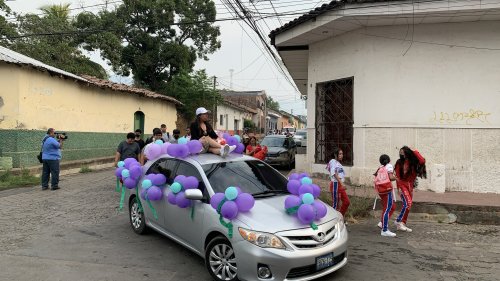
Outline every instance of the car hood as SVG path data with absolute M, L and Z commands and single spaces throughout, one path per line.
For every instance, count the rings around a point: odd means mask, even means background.
M 259 198 L 255 199 L 255 205 L 249 212 L 239 213 L 237 219 L 247 225 L 253 230 L 271 233 L 275 233 L 283 231 L 306 228 L 311 226 L 303 224 L 298 219 L 296 214 L 292 215 L 287 214 L 284 207 L 284 202 L 287 195 L 280 195 L 266 198 Z M 313 222 L 318 225 L 319 225 L 339 217 L 338 213 L 329 206 L 327 204 L 327 213 L 325 217 L 320 220 Z
M 269 153 L 272 154 L 278 154 L 282 152 L 286 152 L 287 150 L 286 148 L 282 147 L 268 147 L 268 155 Z

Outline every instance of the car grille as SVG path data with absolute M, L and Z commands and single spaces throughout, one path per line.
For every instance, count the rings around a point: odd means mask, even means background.
M 321 242 L 315 240 L 313 236 L 285 236 L 285 238 L 289 240 L 294 246 L 300 249 L 311 249 L 321 247 L 327 244 L 332 241 L 335 237 L 336 232 L 334 231 L 335 229 L 335 225 L 329 229 L 325 232 L 325 240 Z
M 275 153 L 267 153 L 267 157 L 278 157 L 279 154 Z
M 290 270 L 286 278 L 288 279 L 293 278 L 297 278 L 306 276 L 321 272 L 329 269 L 330 268 L 326 268 L 319 271 L 316 270 L 316 265 L 315 264 L 311 265 L 294 268 Z M 344 260 L 346 254 L 345 252 L 335 257 L 334 256 L 334 261 L 332 266 L 336 265 Z

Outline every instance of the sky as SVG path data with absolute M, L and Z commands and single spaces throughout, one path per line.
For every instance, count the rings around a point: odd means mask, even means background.
M 250 90 L 265 90 L 267 95 L 278 101 L 282 110 L 296 114 L 306 115 L 305 102 L 300 99 L 300 95 L 291 84 L 272 60 L 255 33 L 242 21 L 222 21 L 215 23 L 220 27 L 221 33 L 220 39 L 222 47 L 210 56 L 208 61 L 198 60 L 194 69 L 205 69 L 209 76 L 217 76 L 217 89 Z M 264 15 L 266 17 L 257 22 L 268 41 L 269 32 L 292 20 L 301 14 L 330 1 L 326 0 L 271 0 L 252 0 L 240 0 L 256 17 Z M 6 2 L 13 11 L 23 14 L 28 13 L 40 13 L 39 8 L 46 5 L 59 4 L 70 4 L 73 13 L 84 11 L 96 12 L 104 7 L 104 0 L 6 0 Z M 110 79 L 116 82 L 129 83 L 130 79 L 115 75 L 107 65 L 100 59 L 98 53 L 89 54 L 91 59 L 103 65 L 110 75 Z M 229 18 L 233 17 L 220 0 L 214 0 L 217 10 L 217 18 Z M 111 6 L 119 4 L 119 0 L 108 0 Z M 268 15 L 276 12 L 281 16 Z

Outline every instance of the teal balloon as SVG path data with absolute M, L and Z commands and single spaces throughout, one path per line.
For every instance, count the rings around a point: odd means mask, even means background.
M 187 144 L 188 142 L 187 138 L 183 137 L 182 137 L 178 139 L 177 143 L 180 144 Z
M 174 182 L 170 187 L 171 191 L 174 193 L 179 193 L 182 189 L 182 185 L 180 183 L 176 182 Z
M 238 195 L 238 191 L 236 187 L 228 187 L 225 191 L 225 197 L 229 200 L 234 200 L 236 199 Z
M 238 143 L 242 142 L 241 141 L 241 137 L 238 135 L 233 136 L 237 139 Z
M 156 139 L 155 144 L 162 145 L 165 143 L 161 140 L 157 140 Z
M 305 204 L 309 205 L 314 203 L 314 196 L 310 193 L 306 193 L 302 195 L 302 202 Z
M 124 179 L 130 177 L 130 173 L 128 169 L 123 169 L 121 173 L 123 179 L 124 177 Z
M 141 186 L 143 189 L 147 189 L 151 187 L 152 185 L 152 184 L 151 180 L 147 179 L 145 180 L 143 180 Z
M 304 184 L 312 184 L 312 182 L 313 182 L 311 178 L 308 177 L 304 177 L 301 179 L 301 183 Z
M 119 161 L 117 164 L 117 165 L 119 168 L 124 167 L 125 163 L 124 161 Z

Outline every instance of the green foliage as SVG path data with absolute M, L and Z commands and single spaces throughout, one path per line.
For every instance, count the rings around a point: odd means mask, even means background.
M 8 46 L 10 43 L 9 37 L 12 37 L 17 35 L 15 23 L 7 21 L 6 18 L 7 17 L 11 15 L 14 15 L 9 7 L 5 2 L 5 0 L 0 0 L 0 45 L 4 46 Z
M 4 172 L 0 174 L 0 190 L 27 186 L 33 186 L 39 184 L 40 184 L 40 179 L 41 178 L 30 175 L 29 171 L 27 170 L 22 170 L 21 174 L 19 175 L 14 175 L 12 172 L 8 171 Z
M 64 5 L 59 5 L 49 6 L 42 8 L 44 15 L 40 16 L 32 14 L 17 17 L 18 25 L 17 30 L 20 35 L 29 35 L 27 36 L 14 39 L 9 47 L 10 48 L 25 55 L 41 61 L 47 64 L 78 75 L 83 74 L 91 75 L 101 78 L 108 78 L 105 70 L 98 64 L 92 61 L 79 51 L 79 41 L 75 39 L 74 33 L 76 29 L 69 18 L 69 4 Z M 40 36 L 28 36 L 31 34 L 38 34 L 41 33 L 66 33 L 66 35 Z
M 93 171 L 94 170 L 89 167 L 85 165 L 83 166 L 81 166 L 81 168 L 79 172 L 80 173 L 89 173 Z
M 256 128 L 256 126 L 254 122 L 250 120 L 244 119 L 244 128 L 248 128 L 252 129 Z
M 200 107 L 204 107 L 209 110 L 213 110 L 215 104 L 222 102 L 222 98 L 217 90 L 213 89 L 212 80 L 207 75 L 203 69 L 190 74 L 182 72 L 174 76 L 170 82 L 166 86 L 166 93 L 184 103 L 184 106 L 178 109 L 187 120 L 194 120 L 196 108 Z
M 122 4 L 112 11 L 103 10 L 97 15 L 82 13 L 77 18 L 76 26 L 81 32 L 80 41 L 86 50 L 100 50 L 103 58 L 108 61 L 116 73 L 127 76 L 133 72 L 135 84 L 162 93 L 173 94 L 167 91 L 167 82 L 173 80 L 176 74 L 180 75 L 176 83 L 180 83 L 187 78 L 185 74 L 191 72 L 197 58 L 205 58 L 221 47 L 218 38 L 220 34 L 219 28 L 209 21 L 215 20 L 216 12 L 214 1 L 208 0 L 124 0 Z M 188 24 L 172 25 L 176 22 L 197 24 Z M 106 30 L 103 32 L 92 32 L 92 30 Z
M 267 99 L 267 108 L 270 109 L 277 111 L 281 110 L 280 109 L 280 106 L 278 101 L 275 101 L 272 97 L 268 96 Z

